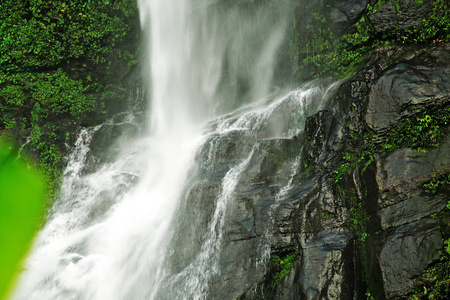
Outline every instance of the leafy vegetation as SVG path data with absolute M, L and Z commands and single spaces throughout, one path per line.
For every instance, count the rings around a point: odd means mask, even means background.
M 446 173 L 436 177 L 422 184 L 421 187 L 425 190 L 429 191 L 433 194 L 435 194 L 439 192 L 442 192 L 445 188 L 450 186 L 450 173 Z
M 289 249 L 284 249 L 271 256 L 271 263 L 273 275 L 271 278 L 271 288 L 273 288 L 285 277 L 289 274 L 297 258 L 296 254 L 293 250 Z
M 427 109 L 421 109 L 414 115 L 410 117 L 402 119 L 388 134 L 386 139 L 382 145 L 384 150 L 391 151 L 401 147 L 407 147 L 420 150 L 439 146 L 446 133 L 446 126 L 450 124 L 450 104 L 444 104 L 446 105 L 437 106 Z
M 450 298 L 450 239 L 444 240 L 444 253 L 439 260 L 439 261 L 429 268 L 423 275 L 421 280 L 423 283 L 420 287 L 416 288 L 414 293 L 410 298 L 416 300 L 420 299 L 441 300 L 445 300 Z
M 22 73 L 12 74 L 0 80 L 0 83 L 6 87 L 0 91 L 0 96 L 8 105 L 29 108 L 37 104 L 41 107 L 45 107 L 48 111 L 57 114 L 67 113 L 73 116 L 79 116 L 94 109 L 95 101 L 92 96 L 83 93 L 89 88 L 84 86 L 82 80 L 73 80 L 61 69 L 52 72 L 30 73 Z
M 122 41 L 129 29 L 127 18 L 135 13 L 135 0 L 112 1 L 108 0 L 88 0 L 54 1 L 37 0 L 21 1 L 3 0 L 0 6 L 0 29 L 4 37 L 0 42 L 0 48 L 3 54 L 0 60 L 0 67 L 5 72 L 20 72 L 59 66 L 63 63 L 67 63 L 72 59 L 85 58 L 97 63 L 106 61 L 107 56 L 111 51 L 113 46 Z
M 40 167 L 48 184 L 50 196 L 54 194 L 57 189 L 60 176 L 61 149 L 57 146 L 57 130 L 49 124 L 54 120 L 63 117 L 77 118 L 103 106 L 103 99 L 93 94 L 103 93 L 105 97 L 111 96 L 100 76 L 91 76 L 90 69 L 107 68 L 110 63 L 109 59 L 117 47 L 125 42 L 133 34 L 130 20 L 137 20 L 137 4 L 135 0 L 88 0 L 54 1 L 36 0 L 22 1 L 4 0 L 0 4 L 0 50 L 2 54 L 0 58 L 0 129 L 26 129 L 31 127 L 31 145 L 38 150 L 40 158 Z M 136 63 L 136 54 L 122 48 L 115 56 L 131 65 Z M 79 72 L 76 68 L 84 70 Z

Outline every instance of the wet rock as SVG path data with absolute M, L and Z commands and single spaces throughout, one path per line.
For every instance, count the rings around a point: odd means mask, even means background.
M 99 165 L 110 161 L 117 155 L 120 150 L 119 145 L 139 133 L 140 129 L 136 124 L 124 122 L 126 123 L 115 123 L 99 125 L 100 128 L 93 134 L 92 140 L 90 146 L 90 154 L 88 157 L 88 163 L 86 163 L 85 168 L 82 172 L 89 172 L 96 169 L 94 168 Z
M 338 9 L 342 14 L 346 16 L 346 21 L 350 23 L 352 23 L 356 21 L 363 11 L 367 6 L 369 0 L 352 0 L 348 1 L 342 1 L 338 4 L 337 5 Z
M 316 237 L 306 238 L 302 246 L 303 250 L 302 267 L 300 278 L 301 284 L 303 288 L 303 292 L 307 299 L 342 299 L 342 286 L 345 280 L 343 276 L 344 272 L 344 251 L 350 239 L 351 234 L 346 229 L 335 229 L 337 230 L 323 231 Z
M 448 136 L 442 143 L 440 147 L 426 152 L 422 152 L 415 150 L 405 148 L 396 150 L 385 159 L 377 161 L 379 165 L 378 168 L 377 179 L 380 189 L 389 189 L 404 183 L 412 181 L 416 183 L 432 177 L 437 172 L 442 172 L 450 169 L 450 153 L 448 150 L 450 146 L 450 139 Z
M 406 108 L 421 105 L 429 104 L 449 96 L 450 92 L 450 66 L 444 66 L 439 67 L 431 66 L 432 67 L 420 65 L 416 66 L 406 63 L 402 63 L 391 69 L 378 79 L 371 89 L 369 99 L 366 117 L 367 124 L 374 130 L 384 130 L 397 122 L 403 117 L 408 116 L 411 112 L 407 113 Z
M 447 203 L 445 197 L 427 197 L 418 191 L 408 193 L 408 199 L 382 209 L 378 213 L 380 219 L 381 225 L 384 230 L 413 222 L 441 211 L 446 207 Z
M 380 254 L 379 260 L 381 269 L 387 298 L 392 298 L 398 296 L 407 294 L 413 287 L 417 281 L 416 277 L 420 275 L 427 266 L 434 261 L 439 258 L 442 252 L 442 236 L 437 224 L 434 220 L 425 219 L 420 221 L 398 227 L 394 232 L 387 237 L 385 244 Z
M 414 1 L 404 0 L 398 0 L 394 1 L 385 1 L 385 3 L 379 7 L 376 13 L 369 15 L 369 19 L 377 32 L 386 32 L 397 29 L 404 29 L 422 24 L 422 20 L 426 18 L 433 10 L 433 1 L 429 0 L 426 0 L 422 3 L 418 3 Z M 372 1 L 373 5 L 378 1 Z
M 431 107 L 449 101 L 449 64 L 441 58 L 449 55 L 443 46 L 428 53 L 412 55 L 407 63 L 400 63 L 383 72 L 379 64 L 372 65 L 341 85 L 326 109 L 308 118 L 305 127 L 302 171 L 312 184 L 308 187 L 308 191 L 297 198 L 292 207 L 286 206 L 282 215 L 293 209 L 291 216 L 293 238 L 279 245 L 292 245 L 300 254 L 290 273 L 269 294 L 271 299 L 363 299 L 368 289 L 376 299 L 390 299 L 407 295 L 418 285 L 417 279 L 442 253 L 442 237 L 439 220 L 426 219 L 428 216 L 437 214 L 445 209 L 448 200 L 443 196 L 424 192 L 419 186 L 424 182 L 449 170 L 449 137 L 444 138 L 439 147 L 424 152 L 408 149 L 398 149 L 390 153 L 375 155 L 375 161 L 363 171 L 357 167 L 348 171 L 337 185 L 332 174 L 336 168 L 345 162 L 342 157 L 344 151 L 355 152 L 358 141 L 349 142 L 350 133 L 362 140 L 367 125 L 381 136 L 401 119 L 414 113 L 414 109 Z M 354 225 L 362 226 L 367 236 L 362 237 L 354 232 Z M 308 180 L 293 180 L 292 198 L 295 190 Z M 281 216 L 276 215 L 277 229 L 282 232 Z M 258 294 L 246 293 L 244 299 L 258 299 Z M 366 215 L 369 221 L 365 226 L 361 225 Z

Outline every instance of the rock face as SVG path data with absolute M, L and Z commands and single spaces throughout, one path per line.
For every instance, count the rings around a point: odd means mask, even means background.
M 331 4 L 336 5 L 336 8 L 333 8 L 332 15 L 334 16 L 338 16 L 337 18 L 335 17 L 336 22 L 344 21 L 350 24 L 356 21 L 369 2 L 368 0 L 352 0 L 350 1 L 337 1 Z
M 414 60 L 408 63 L 403 63 L 396 66 L 390 70 L 374 84 L 369 99 L 366 117 L 366 122 L 372 129 L 377 130 L 387 129 L 409 113 L 404 108 L 408 106 L 423 105 L 432 103 L 447 98 L 450 93 L 450 83 L 448 79 L 450 76 L 450 68 L 433 65 L 428 66 L 420 65 L 414 66 Z
M 300 133 L 292 138 L 273 138 L 267 125 L 283 119 L 288 124 L 292 108 L 286 104 L 252 131 L 243 127 L 211 135 L 197 155 L 197 165 L 191 174 L 179 213 L 170 258 L 170 268 L 176 274 L 189 267 L 196 280 L 209 282 L 206 292 L 208 299 L 365 299 L 407 299 L 422 283 L 422 275 L 445 255 L 444 240 L 449 238 L 447 215 L 448 197 L 441 191 L 428 192 L 422 185 L 440 175 L 450 172 L 450 143 L 448 122 L 441 128 L 443 135 L 439 143 L 432 143 L 426 151 L 404 147 L 400 144 L 393 148 L 385 148 L 390 133 L 398 129 L 401 122 L 414 118 L 431 107 L 438 108 L 433 113 L 442 115 L 450 103 L 448 80 L 450 47 L 444 44 L 408 54 L 409 60 L 386 67 L 386 60 L 369 63 L 366 68 L 339 85 L 325 108 L 303 120 Z M 177 282 L 169 294 L 160 295 L 162 299 L 189 297 Z M 204 274 L 195 274 L 195 268 L 208 264 Z M 404 135 L 414 135 L 409 130 Z M 214 216 L 224 217 L 217 221 Z
M 397 227 L 394 232 L 386 236 L 385 243 L 379 255 L 379 263 L 382 274 L 386 298 L 392 298 L 410 293 L 416 281 L 414 278 L 423 272 L 430 263 L 438 259 L 441 255 L 442 241 L 441 233 L 438 224 L 434 221 L 429 219 L 425 219 L 420 221 L 410 223 Z
M 379 7 L 377 12 L 370 16 L 370 20 L 377 32 L 386 32 L 398 29 L 403 29 L 419 25 L 421 24 L 423 19 L 433 10 L 433 1 L 422 1 L 422 3 L 417 3 L 420 1 L 399 0 L 394 1 L 383 1 L 384 3 Z M 374 5 L 381 1 L 373 0 L 370 2 Z
M 264 140 L 253 155 L 238 181 L 233 200 L 227 207 L 224 235 L 219 257 L 220 274 L 213 278 L 209 296 L 213 299 L 366 299 L 369 294 L 375 299 L 394 299 L 408 297 L 419 284 L 422 274 L 443 255 L 443 239 L 449 235 L 442 228 L 442 213 L 446 211 L 448 198 L 442 193 L 433 194 L 423 189 L 422 184 L 439 175 L 450 171 L 449 137 L 445 135 L 440 144 L 424 152 L 399 146 L 393 151 L 373 150 L 373 158 L 366 164 L 356 164 L 346 169 L 338 179 L 336 170 L 349 161 L 344 158 L 344 153 L 362 151 L 357 145 L 360 141 L 374 139 L 373 149 L 384 143 L 388 133 L 397 127 L 398 123 L 417 114 L 418 110 L 439 106 L 446 107 L 449 103 L 449 61 L 442 63 L 442 57 L 449 57 L 449 45 L 441 45 L 428 49 L 427 53 L 417 54 L 407 61 L 385 68 L 384 61 L 372 64 L 341 85 L 326 108 L 307 119 L 304 133 L 293 139 Z M 236 136 L 222 141 L 221 163 L 213 168 L 220 171 L 220 166 L 239 159 L 236 154 L 249 153 L 250 149 L 244 150 L 238 141 L 244 136 Z M 220 189 L 217 180 L 225 175 L 207 175 L 214 180 L 202 188 L 206 194 L 202 201 L 207 201 L 209 191 Z M 211 214 L 212 207 L 198 202 L 192 209 L 206 209 L 206 214 Z M 290 187 L 283 197 L 276 199 L 290 177 Z M 262 249 L 270 253 L 270 263 L 262 263 Z M 274 158 L 274 153 L 293 153 L 292 157 Z M 282 277 L 284 260 L 291 263 Z M 295 165 L 297 156 L 301 158 L 301 164 Z M 206 216 L 202 224 L 209 223 Z M 449 128 L 442 129 L 447 134 Z

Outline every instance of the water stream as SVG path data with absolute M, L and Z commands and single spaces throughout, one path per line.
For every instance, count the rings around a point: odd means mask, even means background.
M 220 274 L 219 260 L 225 232 L 225 216 L 243 172 L 249 167 L 262 139 L 290 138 L 302 132 L 305 118 L 318 110 L 327 90 L 319 85 L 311 84 L 283 94 L 268 96 L 278 47 L 283 39 L 287 2 L 281 1 L 274 7 L 266 4 L 254 5 L 251 10 L 226 1 L 200 0 L 139 0 L 142 28 L 148 35 L 148 58 L 147 91 L 150 112 L 147 124 L 142 125 L 143 134 L 122 144 L 114 159 L 99 165 L 92 172 L 86 169 L 91 141 L 95 133 L 104 125 L 83 129 L 68 159 L 60 198 L 53 207 L 46 225 L 39 235 L 13 299 L 33 300 L 74 299 L 110 300 L 147 299 L 209 299 L 211 281 Z M 277 202 L 289 192 L 300 158 L 295 156 L 287 183 L 280 187 Z M 194 214 L 190 203 L 204 201 L 205 212 Z M 261 246 L 262 252 L 258 261 L 265 261 L 270 242 L 269 236 Z M 237 141 L 234 150 L 223 148 L 232 140 Z M 132 122 L 132 116 L 123 122 Z M 213 191 L 206 193 L 209 185 Z

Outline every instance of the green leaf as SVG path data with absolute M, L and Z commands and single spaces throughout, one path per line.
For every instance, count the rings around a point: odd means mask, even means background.
M 17 158 L 15 148 L 9 143 L 4 140 L 0 139 L 0 264 L 1 268 L 0 277 L 0 299 L 7 299 L 16 278 L 20 272 L 23 261 L 32 243 L 32 241 L 41 223 L 45 205 L 45 187 L 42 179 L 35 169 L 29 166 L 25 160 Z

